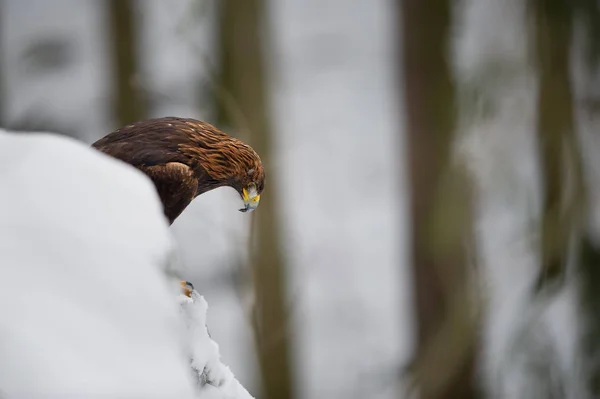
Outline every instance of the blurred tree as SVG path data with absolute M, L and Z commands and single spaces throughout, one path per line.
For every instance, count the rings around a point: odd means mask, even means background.
M 581 339 L 581 353 L 585 365 L 584 378 L 586 382 L 586 388 L 591 397 L 600 397 L 600 362 L 597 361 L 600 357 L 600 251 L 597 241 L 592 238 L 588 233 L 583 238 L 580 245 L 579 263 L 578 267 L 581 274 L 581 302 L 583 310 L 583 329 Z
M 133 12 L 134 0 L 108 0 L 109 31 L 112 36 L 111 40 L 113 51 L 112 59 L 114 66 L 113 72 L 115 77 L 115 89 L 113 111 L 113 117 L 120 127 L 145 118 L 146 114 L 144 97 L 139 87 L 139 74 L 138 51 L 136 38 L 138 21 L 140 16 L 136 16 Z
M 592 216 L 587 201 L 588 189 L 585 185 L 583 153 L 576 133 L 574 112 L 575 106 L 572 79 L 571 63 L 574 27 L 575 21 L 581 21 L 585 35 L 580 38 L 586 41 L 583 54 L 579 54 L 590 70 L 596 70 L 600 51 L 600 12 L 596 0 L 532 0 L 531 4 L 535 19 L 535 32 L 539 81 L 538 108 L 538 132 L 544 189 L 541 228 L 541 271 L 537 286 L 538 290 L 556 285 L 550 283 L 562 281 L 568 261 L 573 261 L 580 277 L 582 320 L 581 350 L 585 363 L 583 374 L 587 384 L 587 394 L 597 398 L 600 394 L 600 364 L 597 359 L 600 354 L 600 250 L 591 229 Z M 579 251 L 572 258 L 570 251 L 573 247 Z
M 600 364 L 597 359 L 600 354 L 600 251 L 591 228 L 592 216 L 587 202 L 588 190 L 584 173 L 584 158 L 576 132 L 574 110 L 577 106 L 572 85 L 571 61 L 573 53 L 575 20 L 581 22 L 585 35 L 579 38 L 586 41 L 583 54 L 579 54 L 590 71 L 596 69 L 600 51 L 598 36 L 600 32 L 600 12 L 596 0 L 531 0 L 531 9 L 534 13 L 536 58 L 539 80 L 538 107 L 538 133 L 542 175 L 544 185 L 541 220 L 541 263 L 536 292 L 547 292 L 549 287 L 561 287 L 563 279 L 568 263 L 573 262 L 580 278 L 582 318 L 581 352 L 585 360 L 583 372 L 588 396 L 596 397 L 600 396 Z M 573 248 L 578 250 L 573 257 L 571 252 Z
M 577 216 L 575 212 L 581 211 L 581 204 L 577 201 L 582 198 L 581 187 L 580 155 L 577 150 L 577 140 L 574 129 L 573 110 L 573 97 L 570 80 L 570 53 L 573 27 L 572 18 L 573 7 L 570 0 L 533 0 L 535 15 L 537 63 L 539 78 L 538 111 L 537 125 L 543 183 L 541 231 L 541 270 L 537 286 L 541 288 L 563 276 L 568 256 L 569 238 L 573 234 Z M 568 198 L 565 189 L 568 172 L 576 190 Z
M 583 223 L 589 223 L 582 226 L 583 236 L 579 248 L 578 269 L 580 273 L 581 291 L 581 303 L 583 311 L 583 330 L 581 340 L 581 350 L 587 366 L 584 375 L 587 391 L 590 397 L 600 397 L 600 339 L 600 248 L 597 235 L 593 234 L 592 224 L 594 220 L 591 204 L 584 203 L 581 208 L 588 213 L 583 218 Z M 591 77 L 596 75 L 600 57 L 600 11 L 597 0 L 578 0 L 575 4 L 575 16 L 574 21 L 581 21 L 585 32 L 584 61 Z M 594 168 L 588 168 L 588 177 L 587 182 L 597 182 L 597 176 L 592 172 Z M 586 188 L 583 184 L 584 177 L 582 172 L 580 177 L 582 186 L 581 198 L 587 198 Z M 584 108 L 591 113 L 590 117 L 594 117 L 599 108 L 589 107 Z M 583 151 L 580 150 L 582 158 L 583 165 Z M 593 102 L 598 103 L 597 98 Z
M 0 68 L 0 127 L 6 127 L 5 108 L 5 104 L 6 100 L 5 96 L 6 94 L 4 89 L 5 85 L 6 73 L 4 69 L 4 45 L 2 39 L 3 39 L 0 35 L 0 65 L 2 65 Z M 0 0 L 0 17 L 2 17 L 2 13 L 4 9 L 4 0 Z M 4 32 L 4 30 L 1 31 Z
M 21 68 L 34 76 L 56 72 L 61 72 L 73 64 L 74 60 L 74 40 L 65 35 L 55 35 L 47 34 L 42 37 L 37 38 L 30 43 L 24 50 L 20 58 Z
M 411 206 L 412 258 L 416 312 L 416 352 L 411 368 L 421 399 L 448 399 L 477 397 L 477 388 L 473 379 L 476 350 L 477 330 L 468 283 L 468 269 L 470 261 L 467 250 L 472 241 L 470 197 L 465 171 L 451 160 L 456 116 L 455 90 L 447 55 L 447 47 L 451 23 L 451 6 L 449 0 L 399 0 L 403 42 L 402 60 L 404 65 L 402 78 L 406 111 Z
M 270 37 L 266 34 L 267 22 L 265 2 L 261 0 L 247 0 L 243 1 L 221 0 L 220 5 L 221 85 L 235 102 L 237 110 L 244 116 L 244 121 L 230 114 L 232 108 L 220 107 L 220 123 L 234 126 L 236 130 L 248 130 L 251 134 L 248 140 L 260 155 L 267 171 L 267 187 L 261 198 L 261 206 L 252 216 L 257 223 L 252 235 L 256 239 L 251 248 L 251 258 L 255 291 L 254 331 L 263 384 L 263 397 L 267 399 L 286 399 L 295 397 L 294 391 L 290 335 L 285 276 L 285 267 L 278 221 L 274 168 L 269 168 L 273 161 L 272 134 L 269 118 L 268 91 L 265 68 L 266 62 L 266 50 L 263 38 Z

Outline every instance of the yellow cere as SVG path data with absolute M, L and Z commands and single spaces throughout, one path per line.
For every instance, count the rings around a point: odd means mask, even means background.
M 257 202 L 260 200 L 260 195 L 257 195 L 251 198 L 249 196 L 249 192 L 245 189 L 247 188 L 243 188 L 243 197 L 244 201 Z

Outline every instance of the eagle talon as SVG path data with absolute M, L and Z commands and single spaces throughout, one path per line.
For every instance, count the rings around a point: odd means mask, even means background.
M 194 287 L 192 283 L 188 281 L 184 280 L 180 280 L 180 285 L 182 289 L 182 293 L 186 296 L 191 298 L 192 296 L 192 292 L 194 291 Z

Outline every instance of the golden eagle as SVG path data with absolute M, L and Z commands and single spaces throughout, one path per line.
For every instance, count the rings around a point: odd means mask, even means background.
M 163 205 L 164 212 L 171 225 L 194 198 L 203 193 L 222 186 L 232 186 L 240 195 L 245 203 L 240 212 L 253 211 L 259 205 L 260 195 L 264 188 L 265 173 L 259 156 L 250 146 L 241 141 L 226 134 L 208 123 L 194 119 L 173 117 L 164 117 L 141 121 L 116 130 L 92 144 L 94 148 L 131 165 L 142 171 L 153 181 Z

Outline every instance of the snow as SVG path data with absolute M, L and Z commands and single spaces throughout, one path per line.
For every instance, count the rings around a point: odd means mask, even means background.
M 197 385 L 200 389 L 202 399 L 254 399 L 237 380 L 229 368 L 220 362 L 219 346 L 211 338 L 207 328 L 206 318 L 208 309 L 208 305 L 204 298 L 194 290 L 189 298 L 181 293 L 179 300 L 182 314 L 187 326 L 187 341 L 189 345 L 188 350 L 190 354 L 192 368 L 196 376 Z
M 235 381 L 230 371 L 219 363 L 216 344 L 209 340 L 188 341 L 199 337 L 196 331 L 189 337 L 177 303 L 177 289 L 166 276 L 165 271 L 176 250 L 158 198 L 150 181 L 141 173 L 74 140 L 45 133 L 16 134 L 0 130 L 0 266 L 0 291 L 5 300 L 0 301 L 0 394 L 12 399 L 78 398 L 82 397 L 236 399 L 250 397 Z M 220 381 L 222 394 L 196 392 L 186 353 L 191 344 L 198 368 L 206 363 L 211 371 L 210 377 Z M 185 314 L 204 326 L 207 304 L 203 301 L 189 305 Z

